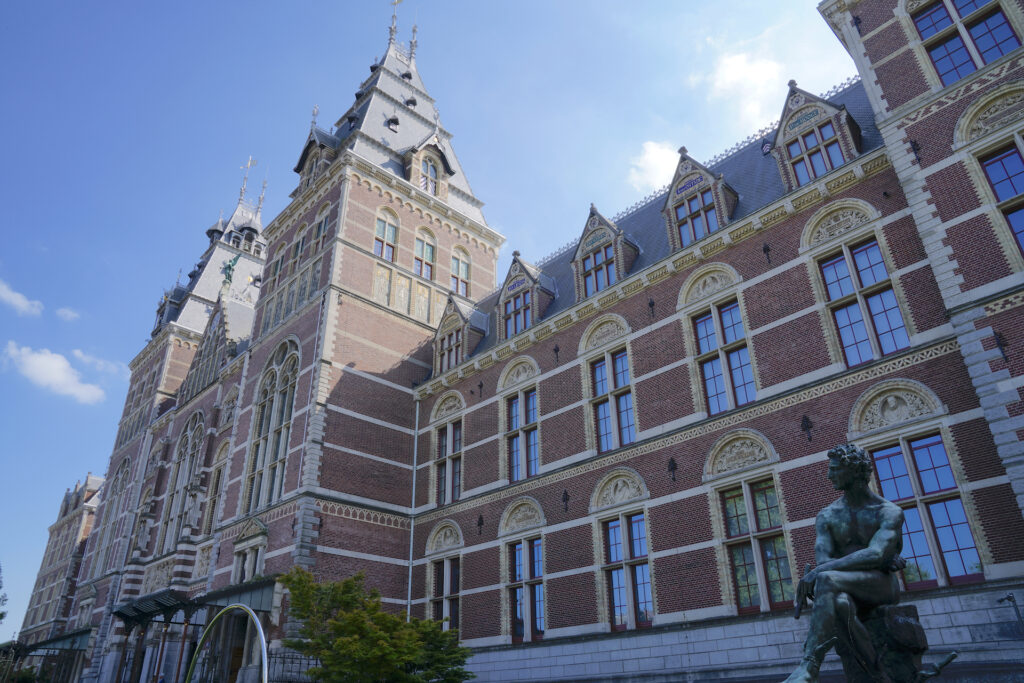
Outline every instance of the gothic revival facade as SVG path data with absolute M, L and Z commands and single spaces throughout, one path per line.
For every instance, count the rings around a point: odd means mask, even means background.
M 481 680 L 611 680 L 616 676 L 780 677 L 799 659 L 805 623 L 791 618 L 794 583 L 814 554 L 814 516 L 836 494 L 825 486 L 825 449 L 852 440 L 873 454 L 875 488 L 904 509 L 905 600 L 919 606 L 935 654 L 961 652 L 950 672 L 993 678 L 1021 667 L 1024 651 L 1006 593 L 1024 578 L 1024 157 L 1024 5 L 1012 0 L 825 0 L 818 9 L 853 58 L 861 76 L 819 97 L 791 83 L 780 88 L 778 125 L 703 164 L 683 149 L 668 187 L 616 217 L 582 206 L 574 245 L 536 262 L 515 253 L 509 272 L 495 272 L 503 237 L 488 226 L 416 67 L 415 38 L 407 49 L 392 38 L 350 107 L 329 130 L 313 125 L 295 168 L 300 178 L 289 205 L 266 226 L 243 193 L 233 217 L 208 229 L 210 244 L 186 283 L 165 294 L 150 342 L 132 362 L 132 382 L 63 642 L 88 634 L 73 678 L 88 681 L 180 680 L 200 631 L 218 606 L 241 601 L 256 610 L 276 652 L 289 628 L 286 596 L 273 577 L 297 564 L 328 580 L 364 571 L 386 605 L 457 628 Z M 217 637 L 202 664 L 222 680 L 243 679 L 258 661 L 244 621 Z

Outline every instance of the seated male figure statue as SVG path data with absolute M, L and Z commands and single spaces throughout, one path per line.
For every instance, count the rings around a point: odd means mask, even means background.
M 835 489 L 842 492 L 842 497 L 824 508 L 816 518 L 815 568 L 808 571 L 799 582 L 794 602 L 796 619 L 809 597 L 813 600 L 810 628 L 804 646 L 804 658 L 785 683 L 809 683 L 818 680 L 818 672 L 824 656 L 837 640 L 842 641 L 866 672 L 878 681 L 889 681 L 881 666 L 867 630 L 858 618 L 858 609 L 898 603 L 899 596 L 897 572 L 906 564 L 901 557 L 903 514 L 899 507 L 868 489 L 872 466 L 869 454 L 852 444 L 844 444 L 829 450 L 828 477 Z

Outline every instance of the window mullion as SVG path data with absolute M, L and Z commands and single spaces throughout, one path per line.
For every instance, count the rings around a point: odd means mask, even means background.
M 873 359 L 879 359 L 883 355 L 876 325 L 869 306 L 867 302 L 867 298 L 862 291 L 858 288 L 856 295 L 858 303 L 865 326 L 868 327 L 868 341 L 871 347 Z
M 985 66 L 985 62 L 977 48 L 964 23 L 960 19 L 955 19 L 956 27 L 959 35 L 969 53 L 974 64 L 979 69 Z M 950 16 L 958 16 L 956 13 Z
M 933 564 L 936 569 L 936 577 L 939 588 L 949 586 L 948 569 L 945 563 L 935 530 L 933 520 L 927 503 L 919 500 L 915 501 L 921 520 L 929 551 Z

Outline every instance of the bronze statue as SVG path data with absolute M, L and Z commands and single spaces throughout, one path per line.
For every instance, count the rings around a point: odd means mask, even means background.
M 869 489 L 872 465 L 869 454 L 852 444 L 843 444 L 829 451 L 828 479 L 843 496 L 823 509 L 816 518 L 815 569 L 809 567 L 798 585 L 794 602 L 796 619 L 809 598 L 813 601 L 810 629 L 805 642 L 803 659 L 785 683 L 811 683 L 817 681 L 819 668 L 827 652 L 836 644 L 848 681 L 917 681 L 937 675 L 941 667 L 920 671 L 920 656 L 928 647 L 914 607 L 893 607 L 899 600 L 898 572 L 907 565 L 901 556 L 903 513 L 899 507 Z M 870 628 L 864 621 L 871 618 Z

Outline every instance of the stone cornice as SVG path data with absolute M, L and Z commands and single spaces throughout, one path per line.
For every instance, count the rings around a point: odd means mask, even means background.
M 598 313 L 678 272 L 700 263 L 732 244 L 740 242 L 781 221 L 816 204 L 822 203 L 835 194 L 891 166 L 884 147 L 861 156 L 812 184 L 798 188 L 743 219 L 726 224 L 718 231 L 684 249 L 673 252 L 646 268 L 619 281 L 616 285 L 582 301 L 551 318 L 537 323 L 533 327 L 450 370 L 442 376 L 431 379 L 417 393 L 417 400 L 424 400 L 493 365 L 522 352 L 558 331 Z

